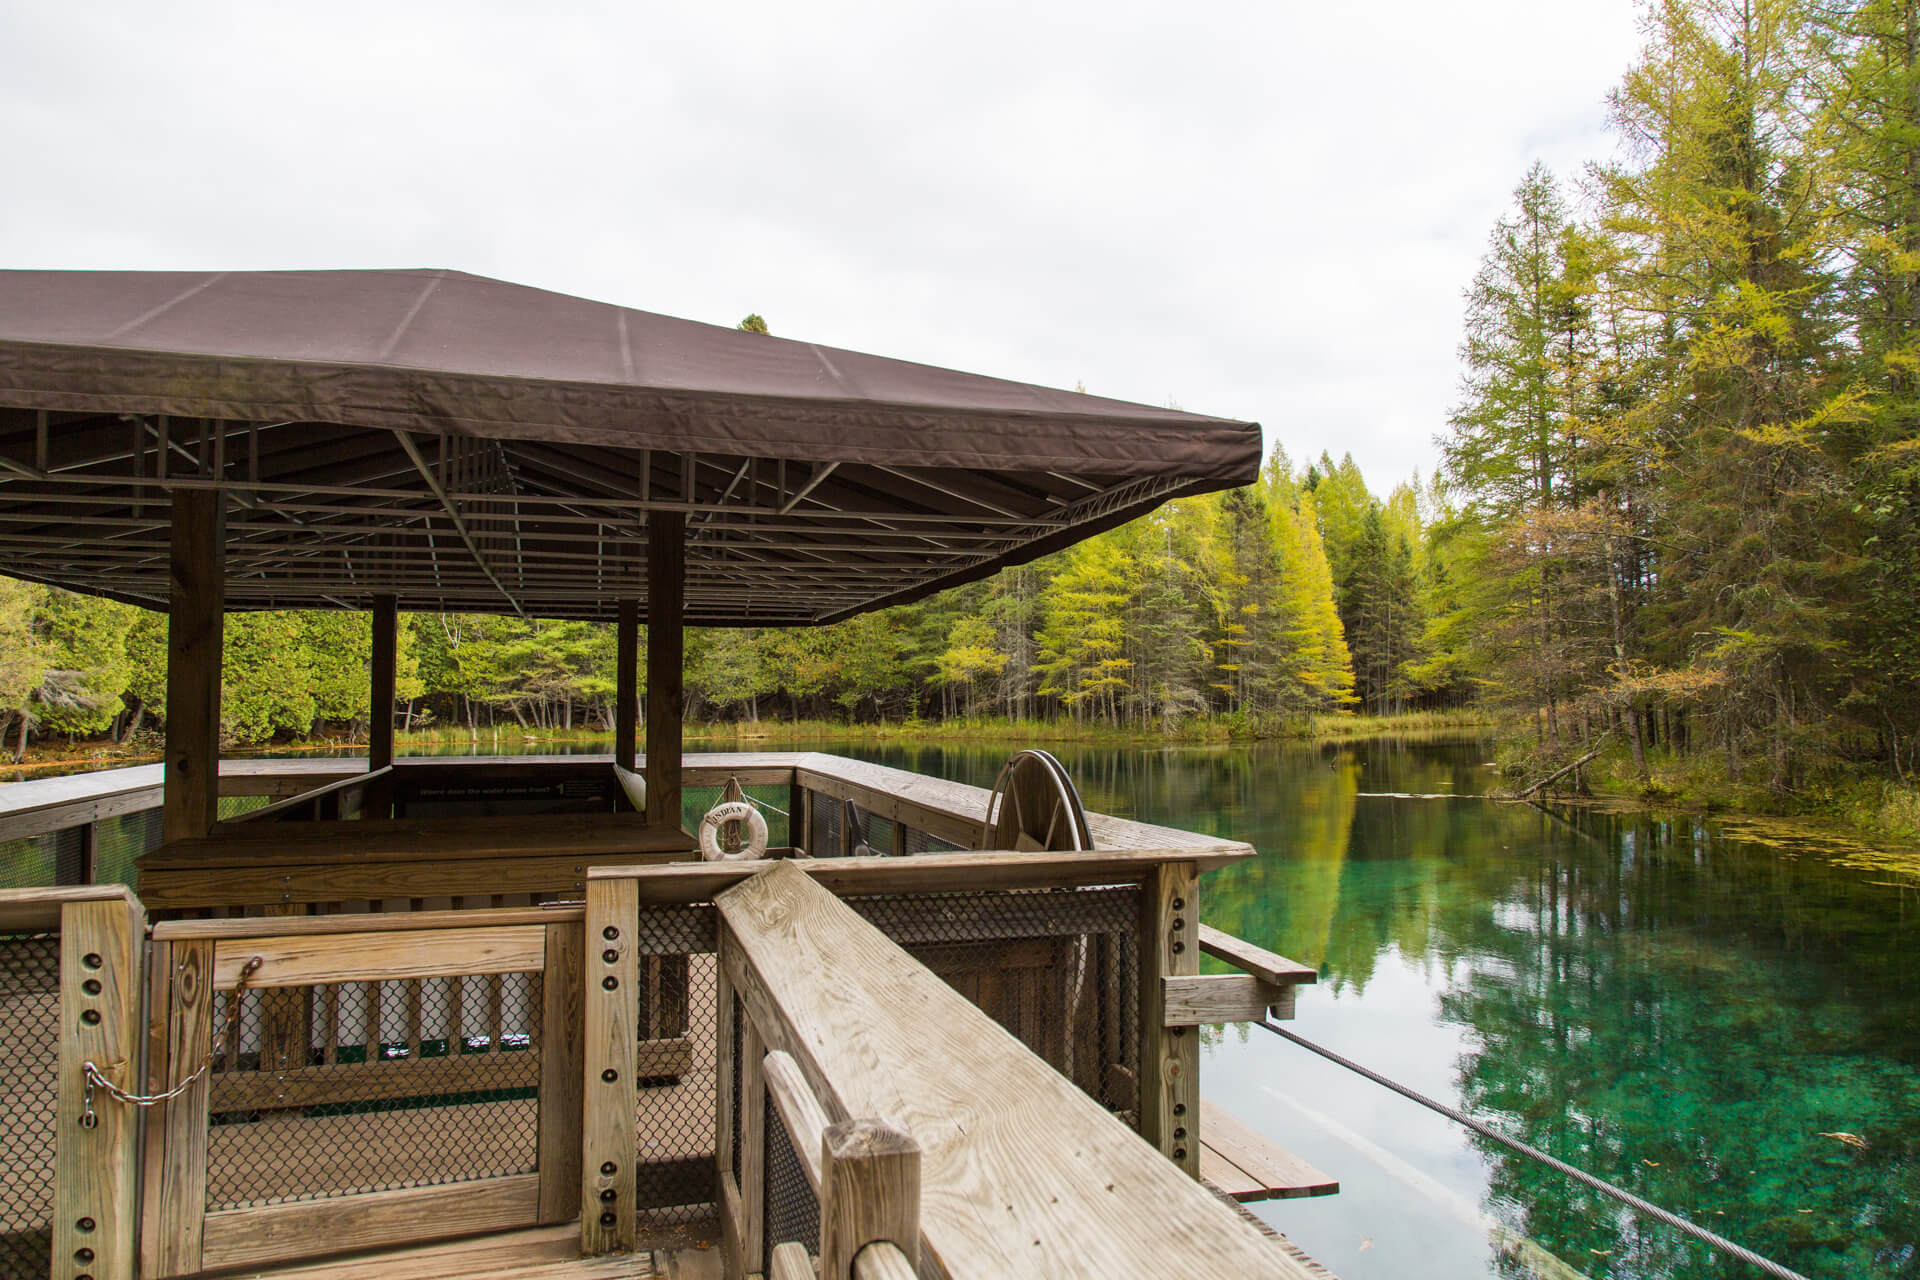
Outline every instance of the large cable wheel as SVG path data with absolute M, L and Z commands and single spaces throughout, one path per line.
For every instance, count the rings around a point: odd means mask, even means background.
M 981 848 L 992 850 L 1048 851 L 1090 851 L 1094 847 L 1083 806 L 1078 793 L 1064 767 L 1047 751 L 1032 749 L 1017 752 L 1000 771 L 982 827 Z

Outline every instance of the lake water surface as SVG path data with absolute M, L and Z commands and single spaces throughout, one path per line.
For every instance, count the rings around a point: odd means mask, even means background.
M 1478 795 L 1493 779 L 1480 744 L 1374 742 L 1241 748 L 1056 748 L 1093 810 L 1250 841 L 1261 857 L 1208 875 L 1201 888 L 1204 920 L 1320 970 L 1320 985 L 1302 989 L 1293 1030 L 1815 1278 L 1920 1276 L 1920 870 L 1920 858 L 1884 858 L 1846 844 L 1726 830 L 1710 822 L 1503 805 L 1480 799 L 1403 799 L 1383 793 Z M 1207 1041 L 1202 1076 L 1204 1094 L 1340 1180 L 1340 1195 L 1253 1207 L 1346 1280 L 1479 1280 L 1484 1277 L 1732 1277 L 1758 1274 L 1258 1028 L 1231 1028 Z M 826 749 L 990 787 L 1007 747 L 856 745 Z

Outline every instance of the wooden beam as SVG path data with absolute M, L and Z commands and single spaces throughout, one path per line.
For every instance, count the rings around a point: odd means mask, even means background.
M 546 925 L 545 965 L 542 990 L 541 1049 L 537 1165 L 540 1175 L 539 1220 L 544 1224 L 569 1222 L 580 1212 L 582 1093 L 584 1074 L 584 924 L 576 922 Z
M 681 796 L 685 579 L 685 516 L 675 511 L 651 514 L 648 537 L 648 665 L 646 734 L 647 818 L 650 826 L 681 826 Z
M 633 881 L 590 882 L 586 890 L 586 939 L 581 1199 L 581 1249 L 587 1256 L 632 1251 L 638 1238 L 635 1212 L 637 1017 L 637 897 Z
M 820 1202 L 820 1280 L 853 1280 L 853 1262 L 864 1248 L 876 1242 L 891 1242 L 912 1262 L 918 1260 L 920 1243 L 921 1148 L 911 1135 L 877 1120 L 859 1119 L 828 1125 L 822 1139 Z
M 635 599 L 621 599 L 618 604 L 616 627 L 616 661 L 615 742 L 614 763 L 621 768 L 631 771 L 636 769 L 636 745 L 638 710 L 637 685 L 639 606 Z
M 409 931 L 360 936 L 350 934 L 221 940 L 215 944 L 215 987 L 224 990 L 232 987 L 255 958 L 262 962 L 246 982 L 252 988 L 267 988 L 371 980 L 402 980 L 543 970 L 546 929 L 538 925 Z
M 800 1068 L 790 1054 L 777 1050 L 766 1055 L 763 1064 L 763 1077 L 768 1095 L 771 1099 L 812 1188 L 818 1195 L 822 1184 L 822 1141 L 828 1126 L 827 1118 Z
M 396 697 L 397 641 L 397 601 L 394 595 L 382 594 L 373 598 L 370 698 L 369 749 L 369 769 L 376 771 L 391 765 L 394 751 L 394 705 Z
M 119 1087 L 140 1092 L 142 974 L 141 963 L 144 911 L 125 900 L 70 901 L 61 911 L 58 1090 L 54 1150 L 53 1277 L 68 1280 L 84 1275 L 105 1280 L 131 1280 L 136 1272 L 135 1239 L 138 1111 L 89 1086 L 83 1068 L 90 1062 Z
M 1190 1176 L 1199 1178 L 1200 1130 L 1198 1070 L 1200 1037 L 1197 1028 L 1167 1025 L 1167 977 L 1198 975 L 1197 919 L 1199 914 L 1197 873 L 1192 863 L 1168 863 L 1157 868 L 1141 892 L 1139 985 L 1141 1042 L 1140 1133 Z
M 538 1174 L 526 1174 L 438 1186 L 419 1187 L 223 1211 L 207 1215 L 204 1258 L 207 1269 L 254 1265 L 284 1258 L 378 1247 L 441 1237 L 533 1227 L 538 1205 Z
M 224 587 L 224 498 L 215 491 L 183 490 L 172 494 L 167 693 L 162 834 L 165 841 L 206 836 L 217 819 Z
M 1198 944 L 1203 953 L 1230 964 L 1267 982 L 1281 985 L 1316 984 L 1319 976 L 1314 968 L 1291 960 L 1211 926 L 1201 924 L 1198 931 Z
M 1172 975 L 1164 977 L 1164 1025 L 1170 1027 L 1192 1027 L 1263 1019 L 1271 1008 L 1285 1009 L 1281 1017 L 1292 1017 L 1292 988 L 1272 984 L 1248 974 L 1228 975 Z
M 191 1274 L 202 1270 L 206 1191 L 210 1082 L 200 1070 L 212 1048 L 214 942 L 202 940 L 185 940 L 171 945 L 172 973 L 166 1001 L 165 1068 L 160 1082 L 164 1091 L 184 1089 L 178 1096 L 160 1105 L 148 1120 L 148 1142 L 162 1144 L 157 1175 L 158 1198 L 149 1200 L 144 1208 L 142 1275 L 159 1277 Z

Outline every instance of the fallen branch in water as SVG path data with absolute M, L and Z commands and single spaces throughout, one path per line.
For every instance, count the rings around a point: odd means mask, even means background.
M 1517 800 L 1523 800 L 1557 780 L 1590 762 L 1601 754 L 1605 745 L 1603 740 L 1602 744 L 1582 757 L 1565 766 L 1516 794 L 1513 798 Z

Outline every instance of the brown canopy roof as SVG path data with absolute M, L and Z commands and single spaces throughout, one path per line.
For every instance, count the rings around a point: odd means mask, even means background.
M 1260 462 L 1257 426 L 1021 384 L 674 319 L 448 271 L 200 273 L 0 271 L 0 571 L 155 606 L 166 601 L 168 490 L 216 486 L 229 492 L 229 608 L 364 606 L 375 593 L 398 593 L 403 608 L 523 612 L 535 616 L 607 618 L 619 597 L 643 597 L 647 511 L 682 510 L 688 519 L 687 621 L 698 625 L 824 622 L 980 577 L 1134 517 L 1171 497 L 1250 482 Z

